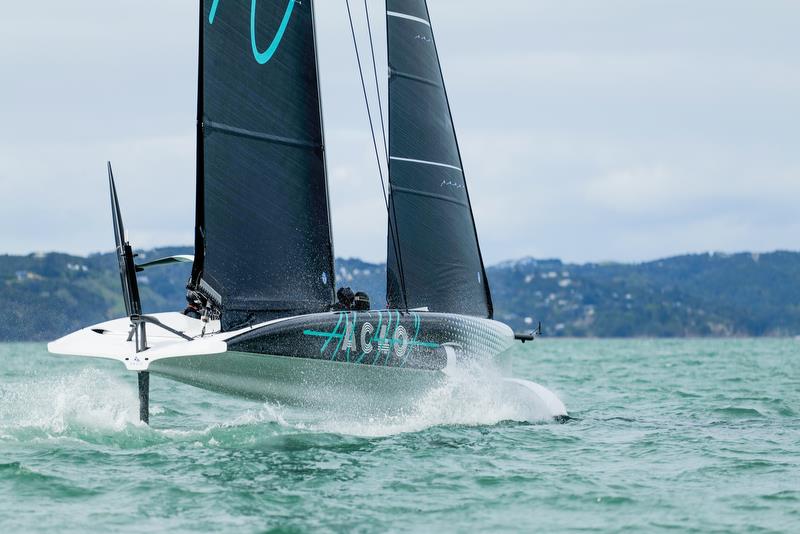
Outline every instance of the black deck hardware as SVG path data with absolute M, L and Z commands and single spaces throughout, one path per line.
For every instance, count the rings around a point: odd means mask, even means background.
M 515 332 L 514 335 L 515 340 L 518 340 L 524 343 L 527 341 L 534 341 L 538 337 L 542 336 L 542 326 L 540 321 L 536 330 L 528 332 Z
M 155 317 L 144 315 L 131 315 L 130 319 L 133 327 L 141 323 L 147 323 L 152 324 L 182 338 L 187 341 L 192 341 L 193 338 L 180 331 L 167 326 Z M 146 346 L 141 349 L 146 350 Z M 138 349 L 137 352 L 141 352 Z
M 527 341 L 531 341 L 535 340 L 535 332 L 532 331 L 527 333 L 523 332 L 515 332 L 514 335 L 515 340 L 518 340 L 524 343 Z

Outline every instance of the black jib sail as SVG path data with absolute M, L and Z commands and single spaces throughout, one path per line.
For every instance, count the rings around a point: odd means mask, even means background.
M 328 310 L 334 299 L 334 275 L 321 114 L 312 1 L 278 0 L 266 1 L 203 0 L 201 12 L 198 111 L 198 144 L 196 246 L 193 285 L 221 309 L 223 331 L 277 316 Z
M 492 303 L 479 246 L 457 142 L 427 7 L 425 0 L 387 0 L 387 19 L 389 74 L 389 125 L 390 225 L 397 233 L 399 248 L 389 242 L 387 268 L 387 297 L 390 307 L 426 307 L 432 311 L 492 317 Z

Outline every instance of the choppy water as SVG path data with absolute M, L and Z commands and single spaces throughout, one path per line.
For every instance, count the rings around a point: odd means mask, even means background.
M 800 530 L 800 342 L 795 340 L 542 341 L 517 347 L 516 375 L 538 381 L 557 391 L 576 419 L 565 424 L 520 422 L 524 411 L 490 384 L 460 378 L 432 393 L 425 406 L 416 406 L 406 415 L 364 420 L 318 415 L 224 397 L 152 377 L 153 427 L 137 424 L 136 378 L 109 362 L 54 358 L 39 344 L 0 344 L 0 531 L 123 532 L 235 531 L 240 532 L 333 530 L 340 531 L 641 530 L 791 532 Z

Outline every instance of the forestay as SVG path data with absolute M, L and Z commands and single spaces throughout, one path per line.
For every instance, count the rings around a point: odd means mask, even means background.
M 432 311 L 492 317 L 492 304 L 480 251 L 460 156 L 427 7 L 425 0 L 387 0 L 388 57 L 390 74 L 389 89 L 389 124 L 390 224 L 398 232 L 399 254 L 389 241 L 387 268 L 387 297 L 391 308 L 404 306 L 403 287 L 409 308 L 426 307 Z

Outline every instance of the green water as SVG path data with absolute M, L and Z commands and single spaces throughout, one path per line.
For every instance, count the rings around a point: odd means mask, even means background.
M 152 377 L 153 427 L 138 425 L 135 379 L 111 362 L 53 357 L 39 344 L 0 344 L 0 531 L 83 532 L 280 531 L 297 532 L 326 530 L 354 532 L 409 531 L 602 531 L 798 532 L 800 521 L 800 340 L 560 341 L 543 340 L 516 348 L 515 375 L 537 381 L 556 391 L 576 418 L 567 423 L 528 423 L 518 405 L 505 398 L 493 379 L 453 379 L 403 415 L 360 420 L 333 413 L 323 415 L 228 398 Z

